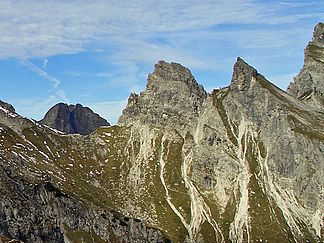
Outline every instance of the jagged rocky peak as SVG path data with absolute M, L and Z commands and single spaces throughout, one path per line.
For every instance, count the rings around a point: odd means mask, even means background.
M 202 86 L 197 83 L 190 70 L 177 63 L 168 63 L 164 61 L 159 61 L 155 66 L 153 73 L 148 75 L 146 90 L 139 95 L 133 94 L 129 97 L 128 104 L 119 120 L 119 125 L 129 125 L 138 120 L 147 124 L 158 125 L 165 125 L 180 117 L 184 121 L 198 116 L 204 101 L 207 97 L 207 93 Z
M 244 61 L 242 58 L 238 57 L 233 69 L 233 73 L 230 88 L 231 86 L 231 90 L 234 90 L 243 91 L 250 88 L 250 86 L 254 84 L 256 80 L 258 74 L 256 69 L 255 69 Z
M 322 45 L 323 47 L 324 43 L 324 23 L 320 23 L 316 25 L 314 29 L 313 39 L 312 42 L 317 45 Z
M 294 82 L 290 83 L 288 87 L 287 92 L 299 99 L 312 106 L 316 108 L 323 109 L 324 105 L 324 44 L 324 24 L 319 22 L 314 29 L 312 41 L 308 44 L 305 50 L 304 64 L 299 74 L 294 78 Z
M 4 102 L 0 100 L 0 107 L 1 107 L 7 110 L 12 113 L 15 113 L 15 109 L 11 104 Z
M 155 66 L 153 74 L 149 74 L 147 85 L 147 89 L 158 86 L 162 88 L 166 86 L 170 83 L 172 88 L 175 88 L 174 84 L 176 83 L 185 85 L 186 86 L 193 91 L 196 90 L 202 91 L 203 90 L 202 86 L 198 85 L 190 70 L 187 68 L 178 63 L 173 63 L 175 62 L 168 63 L 164 61 L 159 61 Z M 163 80 L 165 82 L 160 82 Z
M 159 61 L 155 66 L 153 73 L 148 75 L 147 85 L 146 89 L 146 93 L 155 94 L 161 91 L 165 93 L 166 90 L 170 90 L 175 91 L 176 89 L 179 93 L 182 92 L 192 95 L 195 95 L 203 98 L 206 97 L 206 93 L 202 86 L 197 83 L 194 77 L 189 69 L 185 67 L 178 63 L 168 63 L 164 61 Z
M 80 104 L 73 105 L 69 105 L 64 103 L 58 103 L 51 108 L 45 115 L 43 119 L 39 122 L 57 130 L 70 134 L 75 134 L 75 133 L 84 135 L 89 134 L 101 126 L 108 126 L 110 125 L 106 120 L 95 113 L 88 107 L 84 107 Z

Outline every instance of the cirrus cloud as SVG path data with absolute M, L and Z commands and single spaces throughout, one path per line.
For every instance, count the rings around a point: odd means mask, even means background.
M 272 24 L 290 22 L 305 17 L 303 14 L 282 16 L 278 19 L 273 9 L 279 11 L 292 5 L 278 4 L 273 3 L 265 4 L 261 2 L 248 0 L 236 0 L 222 1 L 212 0 L 200 1 L 190 0 L 186 1 L 178 0 L 166 0 L 162 1 L 144 0 L 136 1 L 132 0 L 120 1 L 111 0 L 107 1 L 102 0 L 92 1 L 85 0 L 77 1 L 45 1 L 31 0 L 27 2 L 23 0 L 1 0 L 0 5 L 0 31 L 3 35 L 0 39 L 0 58 L 16 58 L 25 59 L 39 57 L 47 57 L 56 55 L 77 53 L 95 48 L 96 43 L 105 43 L 120 47 L 120 41 L 128 42 L 134 38 L 135 44 L 144 39 L 147 45 L 152 43 L 145 36 L 157 36 L 161 34 L 166 35 L 170 33 L 191 31 L 211 28 L 221 24 Z

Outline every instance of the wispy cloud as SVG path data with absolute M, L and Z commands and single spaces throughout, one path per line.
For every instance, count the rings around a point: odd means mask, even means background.
M 192 0 L 184 1 L 162 0 L 116 1 L 106 1 L 102 0 L 92 1 L 85 0 L 77 1 L 41 1 L 31 0 L 27 2 L 20 0 L 16 1 L 4 0 L 0 2 L 1 16 L 0 31 L 2 35 L 0 42 L 0 58 L 8 58 L 13 57 L 23 59 L 38 57 L 46 57 L 55 55 L 76 53 L 88 50 L 93 46 L 94 50 L 99 49 L 93 43 L 107 43 L 113 46 L 121 46 L 128 43 L 119 43 L 120 40 L 126 41 L 132 39 L 137 39 L 148 34 L 157 36 L 161 34 L 166 35 L 176 32 L 183 32 L 192 31 L 193 36 L 195 30 L 208 29 L 223 24 L 261 24 L 265 25 L 291 23 L 299 19 L 309 17 L 309 15 L 301 13 L 297 14 L 289 14 L 289 8 L 305 7 L 297 5 L 289 1 L 279 3 L 247 0 L 231 0 L 227 1 L 209 0 L 199 2 Z M 173 49 L 161 46 L 153 46 L 149 39 L 145 39 L 147 45 L 151 45 L 150 49 L 156 52 L 166 50 L 169 54 Z M 320 5 L 310 1 L 309 5 L 315 7 Z M 323 12 L 318 12 L 313 14 L 323 17 Z M 148 58 L 140 55 L 139 58 Z M 286 15 L 281 13 L 286 10 Z
M 147 68 L 160 59 L 179 62 L 192 69 L 213 74 L 224 69 L 231 71 L 231 65 L 236 56 L 242 56 L 255 63 L 263 70 L 278 69 L 278 73 L 269 75 L 277 79 L 280 87 L 287 85 L 286 78 L 296 70 L 281 70 L 287 67 L 281 63 L 296 57 L 296 52 L 301 53 L 298 65 L 302 60 L 302 50 L 311 36 L 312 29 L 317 20 L 324 20 L 324 10 L 321 1 L 295 1 L 291 0 L 279 1 L 245 0 L 199 0 L 127 0 L 123 1 L 111 0 L 72 0 L 68 1 L 10 0 L 0 0 L 0 59 L 15 59 L 41 77 L 51 82 L 53 88 L 51 96 L 41 104 L 51 104 L 55 101 L 69 102 L 69 93 L 63 92 L 60 76 L 52 73 L 48 65 L 53 63 L 51 57 L 59 55 L 87 53 L 92 53 L 100 57 L 100 62 L 109 64 L 110 69 L 106 71 L 101 69 L 76 69 L 59 74 L 69 76 L 70 80 L 84 79 L 106 81 L 95 85 L 104 85 L 112 87 L 119 86 L 131 91 L 138 91 L 144 84 Z M 115 121 L 123 101 L 108 103 L 92 103 L 109 116 L 106 110 L 115 109 Z M 212 88 L 214 77 L 208 77 L 210 82 L 206 85 Z M 224 74 L 221 78 L 229 80 Z
M 48 60 L 46 57 L 43 62 L 43 66 L 42 66 L 44 70 L 47 68 Z
M 48 104 L 52 104 L 53 106 L 53 102 L 61 102 L 70 103 L 70 99 L 67 96 L 64 90 L 58 88 L 61 83 L 61 81 L 55 77 L 49 74 L 45 71 L 46 66 L 48 62 L 48 58 L 43 61 L 43 69 L 42 69 L 38 67 L 30 61 L 26 60 L 19 60 L 19 63 L 25 66 L 38 75 L 43 78 L 51 82 L 53 87 L 52 92 L 56 92 L 55 93 L 49 96 L 47 100 L 41 100 L 40 105 L 36 105 L 35 104 L 33 108 L 29 108 L 27 109 L 32 109 L 31 112 L 35 112 L 32 110 L 36 109 L 35 111 L 36 113 L 38 108 L 43 108 L 42 105 L 44 106 Z
M 60 85 L 61 81 L 58 79 L 50 75 L 44 70 L 40 68 L 35 65 L 30 61 L 26 60 L 20 60 L 19 62 L 23 65 L 27 67 L 32 71 L 38 75 L 52 82 L 54 88 L 56 89 Z

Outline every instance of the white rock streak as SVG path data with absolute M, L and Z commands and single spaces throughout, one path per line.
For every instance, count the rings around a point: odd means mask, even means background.
M 206 221 L 213 227 L 217 241 L 218 242 L 223 242 L 224 238 L 222 233 L 219 227 L 216 222 L 213 218 L 210 209 L 202 197 L 193 183 L 189 176 L 193 159 L 193 152 L 191 151 L 186 154 L 183 151 L 183 157 L 184 159 L 181 168 L 182 179 L 184 180 L 186 188 L 188 189 L 188 194 L 190 199 L 191 207 L 191 219 L 189 225 L 183 216 L 172 202 L 172 200 L 169 194 L 168 188 L 164 179 L 164 170 L 166 162 L 164 156 L 168 154 L 168 147 L 166 153 L 164 153 L 165 149 L 164 145 L 164 141 L 162 138 L 161 149 L 161 153 L 159 161 L 160 165 L 160 179 L 164 188 L 166 195 L 166 200 L 170 207 L 174 212 L 180 219 L 185 228 L 187 229 L 191 242 L 196 242 L 197 237 L 203 223 Z
M 165 166 L 164 153 L 165 148 L 164 147 L 164 141 L 166 141 L 162 139 L 161 146 L 161 151 L 159 160 L 160 166 L 160 179 L 165 191 L 166 195 L 166 200 L 170 207 L 174 212 L 180 219 L 183 224 L 189 233 L 189 230 L 190 226 L 188 225 L 186 221 L 182 215 L 174 205 L 171 201 L 171 198 L 169 194 L 168 188 L 164 179 L 164 170 Z
M 251 142 L 253 147 L 257 149 L 258 153 L 256 161 L 258 161 L 260 172 L 257 176 L 260 185 L 264 193 L 270 197 L 270 201 L 274 201 L 281 211 L 289 227 L 291 228 L 295 238 L 299 238 L 302 234 L 300 226 L 298 222 L 304 222 L 305 225 L 312 225 L 312 226 L 320 238 L 320 232 L 322 220 L 318 211 L 315 215 L 310 215 L 307 210 L 300 206 L 296 199 L 292 190 L 280 186 L 279 181 L 275 181 L 275 176 L 269 171 L 268 164 L 268 152 L 264 159 L 261 155 L 261 152 L 258 146 L 258 142 L 259 138 L 255 129 L 253 129 L 253 125 L 242 120 L 242 121 L 239 127 L 239 134 L 237 138 L 239 148 L 237 156 L 238 157 L 241 171 L 238 176 L 237 181 L 237 188 L 239 188 L 240 196 L 240 201 L 235 216 L 234 221 L 231 225 L 230 234 L 231 241 L 240 242 L 250 241 L 249 233 L 251 229 L 248 211 L 249 207 L 248 202 L 249 195 L 248 194 L 248 187 L 249 179 L 251 175 L 246 155 L 248 142 Z M 245 229 L 246 231 L 248 239 L 244 239 L 243 233 Z M 311 222 L 307 221 L 311 218 Z M 234 130 L 233 133 L 235 135 Z
M 267 195 L 273 198 L 277 205 L 280 209 L 286 221 L 293 233 L 294 237 L 298 238 L 298 235 L 302 237 L 302 233 L 296 221 L 297 218 L 301 222 L 305 222 L 305 226 L 310 223 L 304 221 L 312 217 L 307 214 L 306 210 L 299 205 L 292 191 L 282 188 L 279 184 L 274 182 L 274 177 L 269 170 L 268 165 L 268 153 L 260 165 L 262 171 L 264 184 L 266 185 Z M 263 158 L 259 155 L 260 162 Z M 318 236 L 320 237 L 320 233 Z
M 320 210 L 317 210 L 315 215 L 313 216 L 312 221 L 312 225 L 315 230 L 317 235 L 319 236 L 317 237 L 321 237 L 321 228 L 324 227 L 322 217 L 321 219 L 321 214 Z
M 188 231 L 190 239 L 194 242 L 200 230 L 201 225 L 206 221 L 213 227 L 215 234 L 217 242 L 223 242 L 224 238 L 222 233 L 219 227 L 216 222 L 213 218 L 210 209 L 200 194 L 190 178 L 189 175 L 191 169 L 191 165 L 193 160 L 193 154 L 192 150 L 187 154 L 183 153 L 184 160 L 181 169 L 183 179 L 188 190 L 188 194 L 190 198 L 191 202 L 191 219 Z
M 137 128 L 133 127 L 131 131 L 130 137 L 126 147 L 131 147 L 131 158 L 130 156 L 131 165 L 129 169 L 129 180 L 133 182 L 131 183 L 140 189 L 145 180 L 145 169 L 142 169 L 147 167 L 149 162 L 149 158 L 154 154 L 152 149 L 151 142 L 155 135 L 154 131 L 150 132 L 149 128 L 144 126 L 145 127 Z M 139 142 L 140 144 L 139 150 L 137 154 L 136 153 L 134 144 Z M 139 139 L 138 137 L 139 134 Z
M 235 216 L 233 221 L 230 227 L 230 233 L 229 231 L 230 239 L 234 242 L 250 242 L 250 220 L 248 212 L 249 206 L 248 201 L 249 197 L 248 186 L 250 179 L 251 173 L 250 175 L 248 162 L 246 158 L 247 149 L 248 141 L 248 133 L 249 123 L 242 120 L 239 127 L 239 131 L 238 138 L 232 130 L 234 136 L 236 137 L 238 145 L 237 156 L 240 168 L 240 171 L 236 180 L 237 183 L 234 190 L 239 192 L 236 198 L 239 198 L 239 203 L 237 207 Z M 244 239 L 244 232 L 247 236 L 247 239 Z

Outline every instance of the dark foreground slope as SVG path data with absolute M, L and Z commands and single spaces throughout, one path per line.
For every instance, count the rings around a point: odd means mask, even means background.
M 179 64 L 160 61 L 149 76 L 146 88 L 140 95 L 132 94 L 117 126 L 100 128 L 90 135 L 63 135 L 18 116 L 4 107 L 0 109 L 0 187 L 5 197 L 0 198 L 1 235 L 28 241 L 68 240 L 74 237 L 80 241 L 81 237 L 98 237 L 92 241 L 106 240 L 110 242 L 124 241 L 129 242 L 158 242 L 168 238 L 175 242 L 262 242 L 315 242 L 323 240 L 324 115 L 320 107 L 290 95 L 276 87 L 239 57 L 234 66 L 230 87 L 214 90 L 210 95 L 197 83 L 189 70 Z
M 78 175 L 74 174 L 70 178 L 68 171 L 74 160 L 87 167 L 82 155 L 72 150 L 78 144 L 78 140 L 82 140 L 82 136 L 76 136 L 72 137 L 61 135 L 50 129 L 28 120 L 1 106 L 0 111 L 0 222 L 0 239 L 18 239 L 24 242 L 154 242 L 164 242 L 164 238 L 160 231 L 145 226 L 140 220 L 129 218 L 112 209 L 106 201 L 92 201 L 93 195 L 87 186 L 83 187 L 82 183 L 78 184 Z M 96 151 L 93 143 L 91 150 Z M 85 153 L 86 146 L 83 147 Z

